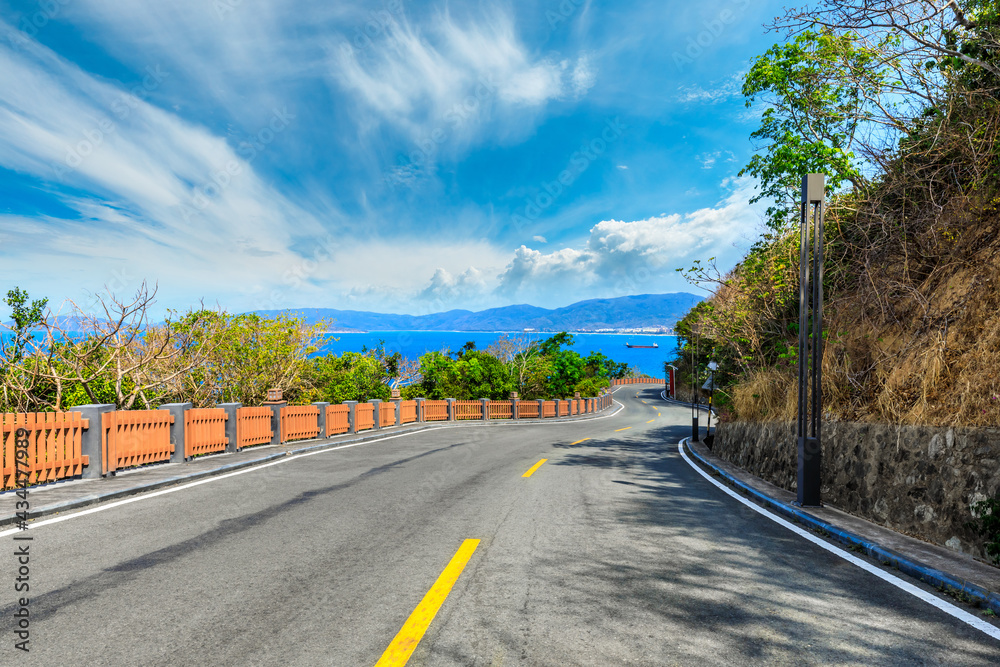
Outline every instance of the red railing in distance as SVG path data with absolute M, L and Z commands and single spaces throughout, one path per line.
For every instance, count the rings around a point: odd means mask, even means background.
M 425 400 L 423 403 L 423 421 L 444 421 L 448 419 L 448 402 L 445 400 Z
M 184 414 L 185 420 L 184 442 L 185 458 L 197 455 L 225 451 L 228 441 L 226 434 L 226 422 L 229 416 L 224 409 L 218 408 L 187 409 Z
M 477 419 L 482 419 L 482 403 L 477 400 L 455 400 L 456 419 L 460 420 Z
M 519 401 L 518 406 L 518 418 L 539 418 L 539 405 L 537 400 L 531 400 L 529 401 Z
M 237 448 L 242 449 L 249 446 L 271 443 L 273 437 L 273 431 L 271 427 L 273 410 L 268 407 L 239 407 L 237 411 Z
M 327 437 L 339 434 L 347 433 L 350 429 L 349 420 L 349 406 L 342 404 L 331 404 L 326 407 L 326 421 Z
M 557 401 L 543 401 L 543 418 L 555 417 L 556 415 Z
M 319 407 L 314 405 L 307 405 L 303 406 L 284 406 L 280 408 L 281 442 L 314 438 L 319 434 L 318 418 L 319 412 Z
M 2 458 L 2 478 L 0 482 L 0 489 L 8 489 L 26 485 L 39 484 L 82 474 L 84 465 L 89 464 L 88 457 L 82 455 L 82 430 L 89 427 L 89 420 L 82 419 L 80 412 L 60 412 L 56 413 L 0 413 L 0 454 Z M 16 467 L 16 433 L 17 429 L 26 429 L 28 442 L 27 455 Z
M 374 428 L 374 404 L 368 403 L 358 403 L 355 407 L 356 426 L 355 429 L 356 432 Z
M 498 400 L 489 402 L 489 419 L 513 419 L 513 402 L 510 400 Z
M 379 419 L 380 427 L 383 428 L 395 425 L 395 404 L 391 402 L 382 402 L 378 404 L 379 406 Z
M 174 450 L 174 445 L 170 443 L 170 424 L 174 423 L 174 416 L 165 410 L 138 410 L 134 411 L 115 411 L 102 414 L 102 475 L 122 469 L 162 461 L 168 461 Z
M 418 420 L 417 409 L 417 401 L 413 400 L 400 401 L 400 424 L 415 422 Z

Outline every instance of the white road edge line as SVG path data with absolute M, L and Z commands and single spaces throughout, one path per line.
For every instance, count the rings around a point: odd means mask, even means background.
M 479 426 L 479 424 L 464 424 L 459 426 L 441 426 L 422 429 L 388 436 L 300 454 L 292 454 L 277 460 L 193 482 L 148 493 L 141 493 L 133 497 L 113 502 L 59 517 L 28 523 L 28 528 L 32 529 L 107 510 L 132 503 L 191 488 L 204 484 L 260 470 L 272 466 L 293 461 L 313 455 L 337 451 L 348 448 L 379 443 L 387 440 L 431 431 Z M 619 407 L 614 412 L 584 420 L 578 423 L 593 421 L 614 416 L 624 409 L 624 404 L 614 401 Z M 521 426 L 566 424 L 570 422 L 547 422 L 543 421 L 521 424 L 509 424 Z M 0 531 L 0 538 L 22 532 L 20 528 Z
M 678 451 L 687 463 L 703 477 L 727 494 L 743 504 L 807 540 L 896 587 L 926 602 L 947 614 L 1000 641 L 1000 630 L 972 614 L 880 569 L 865 561 L 822 540 L 803 529 L 753 503 L 713 478 L 693 462 L 684 451 L 685 438 L 678 443 Z

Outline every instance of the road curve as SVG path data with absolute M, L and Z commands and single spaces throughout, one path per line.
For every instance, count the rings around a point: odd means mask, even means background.
M 690 433 L 689 409 L 663 405 L 654 386 L 625 386 L 615 394 L 623 409 L 609 418 L 575 422 L 465 426 L 422 432 L 304 457 L 31 530 L 31 653 L 14 650 L 13 588 L 15 558 L 0 558 L 4 626 L 0 665 L 375 665 L 402 634 L 410 665 L 597 665 L 786 664 L 971 665 L 1000 664 L 1000 643 L 825 551 L 739 504 L 702 478 L 677 454 L 677 441 Z

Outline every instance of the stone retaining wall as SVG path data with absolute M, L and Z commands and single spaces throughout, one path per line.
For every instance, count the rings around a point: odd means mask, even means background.
M 840 422 L 823 424 L 823 475 L 822 494 L 824 503 L 900 532 L 984 558 L 980 541 L 964 524 L 971 519 L 969 504 L 995 495 L 1000 487 L 1000 430 L 909 426 Z M 796 467 L 795 424 L 780 422 L 762 423 L 730 422 L 719 425 L 713 448 L 714 453 L 757 476 L 790 491 L 796 490 Z

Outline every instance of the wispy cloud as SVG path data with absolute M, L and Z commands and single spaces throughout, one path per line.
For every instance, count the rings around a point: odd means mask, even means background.
M 594 84 L 595 74 L 587 56 L 580 56 L 575 61 L 535 56 L 517 36 L 512 16 L 496 7 L 477 20 L 459 21 L 446 12 L 423 24 L 414 24 L 405 19 L 393 23 L 363 52 L 350 48 L 340 48 L 332 58 L 331 77 L 352 95 L 371 130 L 384 123 L 418 141 L 430 135 L 436 126 L 446 124 L 452 134 L 468 139 L 481 122 L 521 117 L 519 112 L 537 110 L 548 102 L 571 95 L 582 95 Z M 478 122 L 464 123 L 473 111 Z
M 701 163 L 703 169 L 712 169 L 721 158 L 727 163 L 734 163 L 739 161 L 732 151 L 726 150 L 718 150 L 700 154 L 694 158 Z
M 746 72 L 740 71 L 719 82 L 713 82 L 712 86 L 705 88 L 699 85 L 683 86 L 679 87 L 678 101 L 683 103 L 716 104 L 741 96 L 742 85 Z

